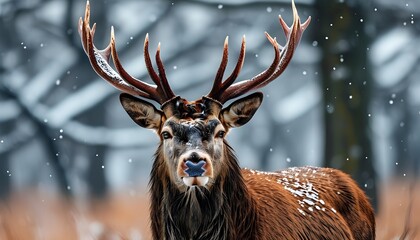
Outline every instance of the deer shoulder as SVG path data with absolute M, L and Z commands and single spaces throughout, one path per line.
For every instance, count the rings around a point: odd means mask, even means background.
M 248 169 L 243 169 L 242 173 L 251 196 L 255 198 L 255 203 L 260 219 L 267 220 L 261 227 L 262 231 L 272 234 L 273 240 L 277 236 L 282 236 L 278 239 L 332 239 L 332 235 L 340 239 L 374 239 L 375 220 L 372 208 L 364 193 L 351 178 L 350 176 L 336 169 L 312 167 L 295 167 L 276 172 L 265 172 Z M 275 234 L 272 227 L 278 224 L 285 228 L 294 230 Z M 296 226 L 296 221 L 305 226 L 310 226 L 306 229 Z M 280 213 L 276 210 L 279 206 L 284 206 Z M 339 228 L 330 228 L 335 225 L 339 225 Z M 268 229 L 263 228 L 268 225 Z

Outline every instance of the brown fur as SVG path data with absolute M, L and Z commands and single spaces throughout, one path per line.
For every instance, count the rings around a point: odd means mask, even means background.
M 271 173 L 242 170 L 247 187 L 251 193 L 249 197 L 253 199 L 258 199 L 256 202 L 258 214 L 262 222 L 259 228 L 262 232 L 263 239 L 375 239 L 375 224 L 373 211 L 364 194 L 349 176 L 338 170 L 326 168 L 303 167 L 301 168 L 290 168 L 280 172 Z
M 279 172 L 260 172 L 246 169 L 241 170 L 230 148 L 226 146 L 225 155 L 226 165 L 211 189 L 196 186 L 187 193 L 180 192 L 165 175 L 167 170 L 163 160 L 158 151 L 151 176 L 151 210 L 153 239 L 330 239 L 375 239 L 375 223 L 373 211 L 363 192 L 347 174 L 335 169 L 306 167 L 300 168 L 292 168 Z

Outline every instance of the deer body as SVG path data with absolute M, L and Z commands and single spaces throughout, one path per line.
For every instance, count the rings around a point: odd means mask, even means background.
M 375 239 L 375 221 L 373 211 L 364 193 L 350 177 L 338 170 L 323 168 L 291 168 L 278 172 L 261 172 L 245 169 L 241 171 L 239 164 L 225 138 L 226 134 L 233 128 L 242 126 L 250 120 L 262 103 L 263 93 L 256 92 L 236 100 L 227 107 L 222 106 L 229 100 L 236 98 L 246 93 L 263 87 L 278 77 L 285 69 L 290 61 L 304 31 L 309 24 L 310 18 L 302 24 L 292 0 L 294 22 L 290 28 L 280 16 L 280 24 L 287 38 L 286 46 L 280 46 L 275 39 L 265 33 L 274 50 L 274 60 L 268 68 L 251 79 L 234 83 L 243 65 L 245 54 L 245 38 L 243 38 L 238 61 L 230 76 L 223 80 L 228 57 L 228 39 L 225 40 L 222 61 L 216 75 L 211 91 L 200 99 L 193 101 L 189 101 L 174 94 L 169 85 L 160 56 L 160 44 L 156 53 L 157 73 L 153 68 L 148 49 L 149 41 L 146 34 L 144 49 L 146 67 L 154 84 L 144 82 L 129 75 L 120 63 L 115 45 L 114 31 L 112 29 L 110 43 L 104 50 L 98 50 L 93 43 L 95 25 L 91 28 L 89 23 L 90 7 L 88 1 L 84 20 L 79 19 L 79 31 L 84 49 L 94 70 L 104 79 L 124 93 L 120 95 L 121 104 L 133 121 L 142 127 L 154 130 L 160 138 L 160 143 L 155 155 L 150 181 L 151 203 L 151 226 L 154 239 L 283 239 Z M 160 110 L 148 102 L 133 96 L 154 100 L 160 105 Z
M 278 172 L 263 172 L 240 168 L 232 150 L 226 145 L 223 161 L 227 164 L 226 172 L 221 174 L 210 189 L 198 186 L 192 187 L 185 191 L 180 191 L 178 187 L 172 184 L 169 176 L 162 178 L 167 171 L 165 161 L 161 156 L 157 155 L 154 164 L 150 182 L 152 199 L 151 205 L 152 232 L 155 239 L 374 239 L 375 233 L 375 228 L 373 211 L 363 192 L 349 176 L 336 169 L 307 167 L 291 168 Z

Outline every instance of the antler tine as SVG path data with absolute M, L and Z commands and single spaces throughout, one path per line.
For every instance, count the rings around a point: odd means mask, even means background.
M 238 83 L 232 85 L 227 88 L 222 95 L 220 101 L 223 103 L 231 99 L 241 95 L 249 91 L 259 84 L 262 80 L 263 81 L 269 77 L 275 72 L 278 65 L 281 60 L 281 56 L 280 52 L 279 45 L 276 40 L 276 38 L 272 38 L 268 33 L 264 33 L 272 45 L 275 53 L 275 56 L 272 63 L 266 70 L 255 76 L 249 80 L 244 80 Z
M 153 67 L 150 56 L 149 51 L 149 36 L 147 33 L 145 38 L 144 45 L 144 58 L 147 70 L 154 83 L 157 85 L 157 95 L 163 100 L 160 103 L 162 104 L 168 100 L 173 98 L 175 95 L 171 89 L 167 80 L 164 68 L 164 66 L 160 58 L 160 44 L 159 42 L 158 47 L 156 53 L 156 62 L 158 67 L 159 75 L 156 72 Z
M 251 79 L 241 81 L 237 83 L 233 84 L 234 80 L 223 86 L 219 88 L 216 99 L 222 103 L 246 93 L 247 92 L 263 87 L 275 79 L 285 70 L 291 59 L 303 33 L 309 24 L 311 19 L 310 16 L 302 25 L 294 2 L 292 0 L 293 18 L 293 22 L 291 28 L 287 25 L 281 16 L 279 16 L 280 24 L 287 39 L 286 45 L 283 47 L 277 43 L 276 38 L 272 38 L 268 33 L 265 33 L 267 38 L 273 46 L 275 53 L 274 59 L 271 65 L 265 70 Z
M 111 28 L 111 38 L 110 42 L 106 48 L 102 50 L 97 49 L 93 42 L 96 27 L 95 23 L 91 29 L 90 26 L 90 4 L 87 0 L 84 19 L 80 18 L 79 21 L 79 32 L 84 50 L 87 55 L 92 66 L 96 73 L 116 88 L 124 92 L 153 100 L 160 104 L 164 103 L 175 96 L 168 83 L 164 71 L 163 64 L 158 55 L 160 50 L 158 48 L 157 57 L 158 65 L 160 76 L 157 75 L 152 66 L 148 50 L 148 35 L 146 35 L 144 50 L 146 65 L 148 71 L 152 79 L 156 85 L 149 84 L 130 75 L 122 66 L 116 50 L 114 28 Z M 110 57 L 112 56 L 113 61 L 116 71 L 110 66 Z
M 138 95 L 146 98 L 150 98 L 149 94 L 138 89 L 124 82 L 124 80 L 113 70 L 109 64 L 110 50 L 110 43 L 104 50 L 99 50 L 94 46 L 93 41 L 96 26 L 95 23 L 91 30 L 89 25 L 90 21 L 90 4 L 87 0 L 84 21 L 81 17 L 79 20 L 79 32 L 84 50 L 87 55 L 92 66 L 96 73 L 112 85 L 121 91 L 129 93 L 134 95 Z
M 143 49 L 145 64 L 149 74 L 155 84 L 158 85 L 160 81 L 159 77 L 155 71 L 152 64 L 150 57 L 149 50 L 149 37 L 148 32 L 145 37 L 144 43 L 144 47 Z
M 230 76 L 223 81 L 222 79 L 228 60 L 228 37 L 226 37 L 223 54 L 222 61 L 216 76 L 211 92 L 206 96 L 220 101 L 220 95 L 235 81 L 239 74 L 243 66 L 244 61 L 245 57 L 245 53 L 246 45 L 245 36 L 243 36 L 241 44 L 240 54 L 239 54 L 236 66 L 235 67 Z
M 220 90 L 220 92 L 222 92 L 228 88 L 234 82 L 238 76 L 243 66 L 244 61 L 245 59 L 246 43 L 245 38 L 245 34 L 242 38 L 240 53 L 238 57 L 238 60 L 236 65 L 233 71 L 229 77 L 224 81 Z
M 160 44 L 159 42 L 158 47 L 156 53 L 156 62 L 158 67 L 160 82 L 160 84 L 158 84 L 159 87 L 160 85 L 165 96 L 169 99 L 173 98 L 175 95 L 169 85 L 166 75 L 164 65 L 160 57 Z
M 117 54 L 115 43 L 115 38 L 114 29 L 115 28 L 111 27 L 111 40 L 110 44 L 111 48 L 111 54 L 115 68 L 122 78 L 126 82 L 148 94 L 148 98 L 154 100 L 158 102 L 161 100 L 155 96 L 157 96 L 157 91 L 156 86 L 152 85 L 151 85 L 136 78 L 130 75 L 123 67 L 119 59 L 118 52 Z
M 310 16 L 303 24 L 300 21 L 297 10 L 293 2 L 292 9 L 293 7 L 293 16 L 295 20 L 290 28 L 287 25 L 281 16 L 279 16 L 279 20 L 285 34 L 288 39 L 288 41 L 282 53 L 282 59 L 284 59 L 276 70 L 273 75 L 268 78 L 268 79 L 255 87 L 258 88 L 263 87 L 276 78 L 281 75 L 286 68 L 292 58 L 295 50 L 300 41 L 301 37 L 303 33 L 309 25 L 311 18 Z
M 218 70 L 214 81 L 213 86 L 210 92 L 207 96 L 213 98 L 215 98 L 215 96 L 222 85 L 223 80 L 223 76 L 228 62 L 228 41 L 229 37 L 227 36 L 225 39 L 223 51 L 222 60 Z

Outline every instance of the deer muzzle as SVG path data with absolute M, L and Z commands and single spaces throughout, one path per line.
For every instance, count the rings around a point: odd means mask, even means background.
M 185 185 L 190 186 L 205 186 L 209 180 L 209 178 L 213 176 L 213 167 L 209 155 L 203 152 L 199 151 L 189 151 L 180 157 L 180 162 L 178 166 L 178 175 L 182 180 Z

